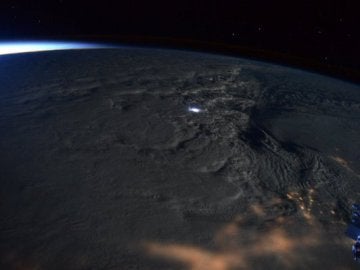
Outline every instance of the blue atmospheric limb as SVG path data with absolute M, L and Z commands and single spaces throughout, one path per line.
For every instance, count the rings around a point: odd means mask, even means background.
M 110 46 L 98 44 L 87 43 L 75 42 L 68 42 L 62 41 L 64 42 L 48 41 L 18 41 L 14 42 L 0 42 L 0 55 L 10 54 L 25 53 L 30 52 L 49 51 L 58 50 L 79 49 L 103 48 Z

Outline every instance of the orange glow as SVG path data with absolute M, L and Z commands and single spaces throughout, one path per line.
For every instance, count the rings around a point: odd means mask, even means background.
M 292 265 L 303 259 L 299 251 L 308 249 L 311 247 L 316 247 L 320 242 L 320 236 L 318 232 L 305 236 L 291 236 L 282 228 L 276 228 L 267 232 L 262 235 L 258 234 L 254 235 L 254 232 L 236 227 L 235 223 L 228 223 L 217 233 L 216 237 L 219 248 L 215 251 L 207 250 L 196 246 L 177 244 L 167 244 L 152 242 L 146 242 L 143 246 L 147 254 L 151 256 L 160 257 L 182 263 L 192 270 L 224 270 L 236 268 L 237 269 L 246 269 L 250 267 L 250 261 L 254 258 L 260 258 L 264 256 L 270 256 L 278 258 L 285 267 Z M 230 235 L 237 241 L 235 246 L 230 240 L 231 248 L 225 245 Z M 253 236 L 252 241 L 242 241 L 244 237 L 249 238 L 249 234 Z
M 335 161 L 340 165 L 351 172 L 355 174 L 356 174 L 357 177 L 360 177 L 360 175 L 355 173 L 353 169 L 350 168 L 349 162 L 342 158 L 338 156 L 330 156 L 330 158 L 331 158 Z
M 254 213 L 258 216 L 262 216 L 261 217 L 265 215 L 264 209 L 258 204 L 255 204 L 251 205 L 251 208 Z
M 321 226 L 311 214 L 315 193 L 315 189 L 309 189 L 307 193 L 302 196 L 297 192 L 289 192 L 287 197 L 292 200 L 298 205 L 298 209 L 302 215 L 288 217 L 282 216 L 274 217 L 272 227 L 266 227 L 259 232 L 261 220 L 266 221 L 271 215 L 271 201 L 277 202 L 280 200 L 268 200 L 266 207 L 259 204 L 254 204 L 250 206 L 247 215 L 260 220 L 258 225 L 248 225 L 246 215 L 236 217 L 230 222 L 223 224 L 216 232 L 213 239 L 214 247 L 210 249 L 189 244 L 165 243 L 161 243 L 154 241 L 143 242 L 142 246 L 146 253 L 152 257 L 163 258 L 169 261 L 175 261 L 182 264 L 191 270 L 219 270 L 242 269 L 251 269 L 258 260 L 262 258 L 267 258 L 271 260 L 275 260 L 279 268 L 284 268 L 289 269 L 305 262 L 312 263 L 314 259 L 313 251 L 318 249 L 327 244 L 334 244 L 334 240 L 321 230 Z M 347 247 L 349 241 L 337 239 L 337 243 L 343 247 Z M 302 229 L 293 230 L 292 225 L 300 222 Z
M 240 266 L 244 266 L 242 257 L 238 254 L 233 254 L 215 253 L 204 250 L 195 247 L 184 245 L 166 244 L 150 243 L 146 243 L 145 247 L 149 255 L 158 256 L 177 261 L 187 265 L 189 269 L 196 270 L 223 270 L 230 269 L 230 267 Z
M 337 162 L 344 167 L 348 168 L 348 162 L 344 159 L 338 156 L 332 156 L 331 158 Z

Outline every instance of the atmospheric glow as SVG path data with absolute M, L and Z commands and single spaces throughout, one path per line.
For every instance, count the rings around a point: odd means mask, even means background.
M 74 42 L 35 42 L 37 41 L 29 42 L 24 42 L 18 41 L 20 42 L 0 42 L 0 55 L 12 54 L 32 52 L 47 51 L 59 50 L 78 49 L 101 48 L 107 47 L 105 46 L 97 44 L 84 43 Z
M 189 107 L 188 111 L 189 110 L 191 112 L 197 113 L 201 112 L 201 109 L 194 107 Z

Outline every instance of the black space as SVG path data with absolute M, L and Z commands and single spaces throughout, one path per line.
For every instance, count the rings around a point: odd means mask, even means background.
M 353 80 L 359 81 L 360 45 L 360 3 L 355 0 L 296 0 L 292 1 L 276 0 L 241 0 L 223 1 L 205 0 L 159 1 L 140 1 L 136 0 L 116 1 L 85 1 L 60 0 L 56 1 L 0 1 L 0 31 L 2 39 L 14 39 L 61 38 L 97 40 L 147 45 L 187 48 L 241 55 L 301 66 Z

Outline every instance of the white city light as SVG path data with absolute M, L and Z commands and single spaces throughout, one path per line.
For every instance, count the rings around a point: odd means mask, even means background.
M 47 51 L 59 50 L 78 49 L 100 48 L 105 46 L 97 44 L 86 43 L 74 42 L 47 42 L 29 41 L 25 42 L 21 41 L 15 42 L 0 42 L 0 55 L 12 54 L 32 52 Z

